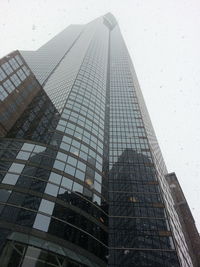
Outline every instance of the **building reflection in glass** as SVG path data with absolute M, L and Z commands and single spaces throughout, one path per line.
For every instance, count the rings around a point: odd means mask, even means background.
M 179 266 L 174 248 L 169 225 L 166 218 L 164 205 L 160 191 L 159 185 L 157 179 L 155 168 L 148 157 L 131 149 L 125 149 L 122 154 L 118 157 L 118 161 L 114 163 L 110 171 L 109 178 L 109 243 L 110 251 L 109 264 L 117 266 L 141 266 L 161 266 L 161 264 L 168 264 L 166 266 Z

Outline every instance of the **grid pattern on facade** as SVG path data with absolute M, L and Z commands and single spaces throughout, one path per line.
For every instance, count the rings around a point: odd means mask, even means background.
M 3 197 L 1 219 L 13 225 L 22 225 L 63 239 L 85 249 L 105 261 L 107 254 L 107 214 L 108 210 L 107 183 L 102 172 L 104 137 L 104 116 L 107 72 L 108 32 L 107 28 L 102 25 L 91 43 L 87 52 L 61 115 L 57 111 L 54 106 L 43 91 L 38 93 L 11 131 L 8 136 L 16 139 L 2 140 L 1 192 Z M 28 138 L 31 142 L 23 142 Z
M 134 263 L 135 266 L 147 266 L 147 261 L 149 266 L 179 266 L 179 264 L 174 247 L 172 235 L 170 230 L 158 181 L 156 171 L 151 154 L 149 145 L 139 106 L 137 97 L 133 83 L 128 56 L 123 41 L 120 37 L 119 27 L 115 27 L 111 33 L 110 78 L 110 132 L 109 163 L 110 167 L 109 180 L 109 246 L 110 250 L 109 257 L 109 266 L 130 266 Z
M 16 51 L 1 59 L 0 62 L 0 114 L 1 112 L 0 121 L 0 136 L 5 136 L 8 131 L 10 130 L 13 125 L 23 112 L 32 99 L 37 93 L 41 89 L 39 84 L 19 53 L 20 52 Z
M 3 137 L 0 141 L 0 258 L 5 266 L 16 265 L 20 262 L 26 264 L 37 264 L 48 266 L 50 257 L 54 266 L 95 267 L 115 266 L 166 267 L 192 266 L 185 242 L 168 187 L 163 175 L 166 170 L 140 90 L 132 64 L 115 18 L 110 13 L 83 26 L 73 26 L 65 30 L 38 50 L 38 53 L 24 51 L 24 55 L 32 70 L 17 51 L 0 61 L 0 112 L 3 107 L 0 127 Z M 44 87 L 40 86 L 31 69 Z M 13 113 L 17 115 L 12 122 Z M 52 59 L 48 56 L 52 52 Z

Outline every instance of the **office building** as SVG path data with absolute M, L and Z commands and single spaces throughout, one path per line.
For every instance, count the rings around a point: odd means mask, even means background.
M 36 51 L 16 51 L 3 59 L 0 69 L 0 82 L 2 113 L 0 124 L 2 137 L 0 141 L 1 175 L 0 193 L 1 199 L 0 230 L 0 260 L 4 266 L 65 266 L 69 267 L 138 266 L 166 267 L 193 266 L 178 216 L 175 209 L 169 186 L 165 178 L 167 172 L 143 98 L 131 60 L 116 20 L 113 15 L 109 13 L 85 25 L 71 25 Z M 18 84 L 13 81 L 17 78 Z
M 183 232 L 189 251 L 194 267 L 196 267 L 200 266 L 200 237 L 198 231 L 196 227 L 195 222 L 188 204 L 180 185 L 177 178 L 175 173 L 170 173 L 166 175 L 166 179 L 169 184 L 172 196 L 175 204 L 175 208 L 182 226 Z

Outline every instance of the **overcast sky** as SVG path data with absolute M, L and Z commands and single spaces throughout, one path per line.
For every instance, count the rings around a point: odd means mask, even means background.
M 134 64 L 137 75 L 166 164 L 169 172 L 175 171 L 193 213 L 199 232 L 200 230 L 200 159 L 200 51 L 200 0 L 194 0 L 105 0 L 33 0 L 0 0 L 0 58 L 14 50 L 35 50 L 70 24 L 84 24 L 108 12 L 112 12 L 118 21 Z

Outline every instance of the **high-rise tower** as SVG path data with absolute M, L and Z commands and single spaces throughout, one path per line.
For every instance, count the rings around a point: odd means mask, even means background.
M 0 155 L 1 159 L 0 172 L 1 181 L 0 188 L 0 250 L 0 262 L 5 266 L 88 266 L 92 267 L 107 266 L 171 267 L 186 266 L 193 267 L 178 217 L 174 208 L 169 186 L 165 178 L 167 171 L 149 118 L 132 63 L 115 18 L 111 14 L 107 14 L 85 25 L 71 25 L 36 51 L 15 51 L 0 61 L 0 98 L 1 102 L 0 133 Z

